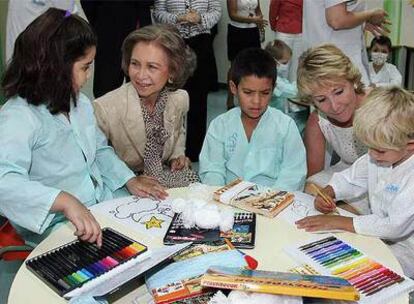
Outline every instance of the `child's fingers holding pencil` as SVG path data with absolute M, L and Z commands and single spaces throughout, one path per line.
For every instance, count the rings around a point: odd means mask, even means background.
M 316 209 L 321 212 L 324 213 L 329 213 L 335 210 L 336 208 L 336 204 L 333 198 L 329 195 L 325 193 L 324 192 L 324 191 L 314 184 L 311 184 L 312 187 L 314 191 L 318 194 L 316 197 L 314 204 Z M 328 191 L 334 189 L 329 189 L 329 185 L 327 188 Z
M 333 203 L 333 205 L 329 203 L 319 195 L 315 198 L 314 204 L 315 208 L 315 209 L 323 213 L 331 213 L 336 207 L 335 203 Z

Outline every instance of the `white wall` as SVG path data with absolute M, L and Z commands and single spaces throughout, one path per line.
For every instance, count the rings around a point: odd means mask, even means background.
M 414 8 L 409 2 L 409 0 L 403 0 L 402 12 L 401 21 L 402 19 L 401 38 L 401 45 L 410 46 L 410 47 L 414 47 Z

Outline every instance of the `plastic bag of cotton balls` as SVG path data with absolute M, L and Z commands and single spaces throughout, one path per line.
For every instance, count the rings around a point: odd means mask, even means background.
M 199 183 L 193 183 L 188 186 L 187 191 L 187 199 L 189 200 L 196 199 L 200 199 L 207 202 L 211 201 L 213 198 L 213 188 L 207 185 L 206 185 Z
M 220 210 L 215 204 L 208 204 L 205 200 L 194 198 L 196 199 L 187 200 L 180 198 L 178 198 L 173 200 L 171 204 L 173 212 L 178 213 L 182 213 L 183 224 L 186 229 L 196 227 L 203 229 L 215 229 L 219 227 L 221 232 L 225 232 L 233 228 L 234 222 L 234 213 L 230 210 Z
M 234 290 L 229 293 L 228 298 L 219 290 L 207 304 L 302 304 L 303 302 L 301 297 L 288 296 L 282 295 L 278 295 L 259 293 L 252 293 Z

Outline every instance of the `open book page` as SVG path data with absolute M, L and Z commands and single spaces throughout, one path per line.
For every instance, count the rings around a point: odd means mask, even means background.
M 299 220 L 308 216 L 317 215 L 323 214 L 316 210 L 314 206 L 314 201 L 315 197 L 305 193 L 301 192 L 293 192 L 295 197 L 293 202 L 284 209 L 278 216 L 282 218 L 293 225 L 295 225 L 295 222 Z M 336 208 L 341 216 L 353 217 L 357 216 L 357 215 L 347 211 L 340 208 Z
M 113 220 L 139 232 L 140 234 L 154 238 L 160 238 L 164 236 L 172 220 L 174 213 L 172 210 L 170 197 L 162 201 L 146 198 L 142 198 L 133 196 L 126 197 L 110 200 L 94 205 L 90 209 L 103 215 Z

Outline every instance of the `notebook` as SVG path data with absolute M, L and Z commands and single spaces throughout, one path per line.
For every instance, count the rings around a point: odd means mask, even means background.
M 184 227 L 181 213 L 176 213 L 166 233 L 163 242 L 167 245 L 176 244 L 184 242 L 203 243 L 212 242 L 228 238 L 236 248 L 243 248 L 247 249 L 254 248 L 255 244 L 256 222 L 256 214 L 249 212 L 236 212 L 234 215 L 234 224 L 232 229 L 225 233 L 222 232 L 218 229 L 200 229 L 196 227 L 192 228 L 186 228 Z

